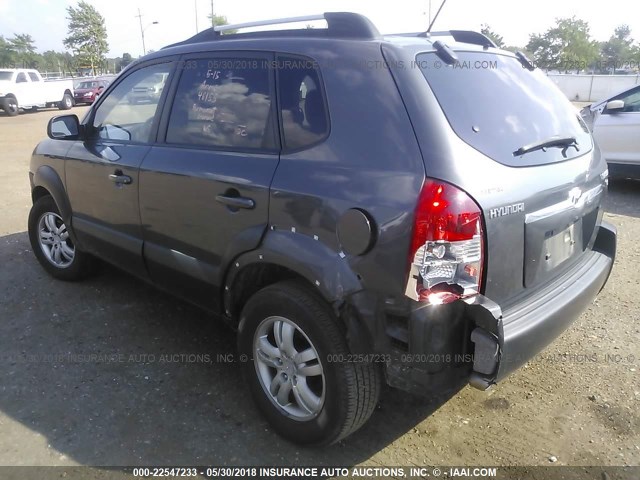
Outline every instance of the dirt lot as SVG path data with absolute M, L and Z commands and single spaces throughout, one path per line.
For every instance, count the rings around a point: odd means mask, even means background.
M 175 362 L 160 361 L 162 354 L 209 354 L 212 358 L 234 352 L 234 336 L 202 313 L 110 268 L 85 283 L 71 284 L 51 280 L 35 262 L 25 231 L 30 202 L 27 172 L 30 152 L 45 132 L 46 120 L 60 112 L 51 110 L 9 118 L 0 114 L 0 212 L 0 465 L 170 465 L 209 464 L 358 465 L 549 465 L 555 456 L 555 465 L 640 465 L 640 267 L 640 182 L 616 182 L 611 185 L 606 217 L 619 228 L 618 258 L 609 284 L 581 319 L 535 360 L 488 393 L 466 388 L 444 405 L 415 398 L 400 392 L 388 391 L 368 425 L 343 443 L 323 450 L 298 448 L 274 435 L 253 407 L 235 364 L 192 362 L 186 355 Z M 86 108 L 75 108 L 72 112 L 80 115 Z

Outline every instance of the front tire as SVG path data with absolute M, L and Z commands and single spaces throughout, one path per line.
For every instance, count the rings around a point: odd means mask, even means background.
M 17 116 L 19 112 L 19 106 L 17 100 L 13 97 L 6 97 L 4 100 L 3 105 L 3 109 L 8 116 Z
M 249 358 L 242 366 L 253 397 L 259 409 L 279 434 L 295 443 L 321 445 L 334 443 L 353 433 L 367 421 L 377 405 L 380 389 L 380 373 L 372 363 L 355 363 L 348 360 L 349 351 L 344 335 L 329 305 L 312 290 L 292 281 L 286 281 L 269 286 L 252 296 L 243 309 L 239 328 L 238 341 L 241 358 Z
M 58 108 L 61 110 L 68 110 L 72 108 L 73 106 L 73 98 L 70 94 L 65 93 L 61 102 L 59 103 Z
M 28 222 L 29 238 L 34 253 L 41 266 L 52 276 L 59 279 L 69 281 L 79 280 L 87 276 L 92 271 L 93 261 L 92 257 L 76 248 L 71 237 L 68 229 L 61 216 L 58 208 L 51 196 L 43 196 L 35 202 L 30 212 Z

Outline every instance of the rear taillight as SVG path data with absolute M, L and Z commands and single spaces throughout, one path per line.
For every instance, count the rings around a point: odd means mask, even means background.
M 474 201 L 464 192 L 449 184 L 439 181 L 426 179 L 420 194 L 414 220 L 409 260 L 410 264 L 410 273 L 406 294 L 415 300 L 427 302 L 431 304 L 444 304 L 480 293 L 483 263 L 483 244 L 482 213 Z

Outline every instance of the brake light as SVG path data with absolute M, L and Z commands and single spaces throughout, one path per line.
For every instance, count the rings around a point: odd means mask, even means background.
M 482 212 L 473 200 L 464 192 L 449 184 L 439 181 L 427 179 L 424 184 L 419 197 L 415 214 L 409 260 L 410 264 L 410 273 L 406 294 L 415 300 L 427 302 L 431 304 L 445 304 L 480 293 L 482 272 L 484 260 L 483 247 Z

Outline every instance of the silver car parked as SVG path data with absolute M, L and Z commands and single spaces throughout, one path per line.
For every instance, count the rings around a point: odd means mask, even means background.
M 640 178 L 640 84 L 627 90 L 583 108 L 581 114 L 591 129 L 604 157 L 608 164 L 611 177 Z

